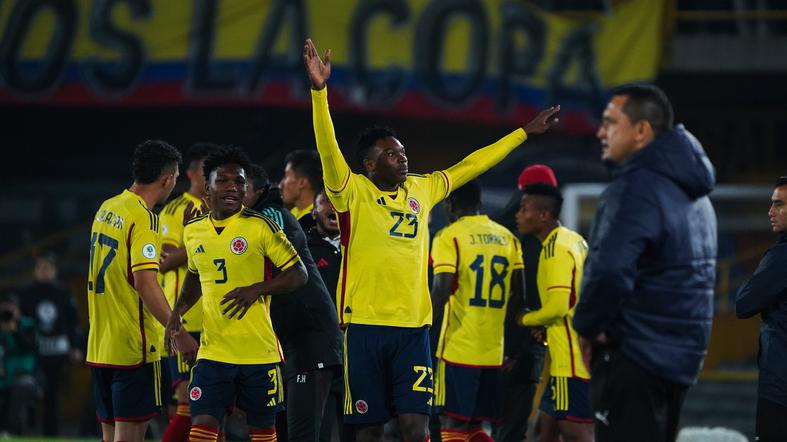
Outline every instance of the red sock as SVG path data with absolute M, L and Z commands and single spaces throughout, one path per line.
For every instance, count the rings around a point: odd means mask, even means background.
M 188 442 L 216 442 L 218 437 L 218 429 L 216 428 L 205 425 L 192 425 L 189 433 L 189 437 Z
M 188 403 L 178 403 L 176 415 L 171 419 L 162 437 L 162 442 L 186 442 L 188 441 L 191 424 L 190 412 Z
M 490 436 L 480 427 L 470 429 L 468 437 L 468 442 L 494 442 L 494 439 Z
M 251 442 L 277 442 L 277 437 L 275 427 L 268 428 L 254 431 L 250 431 L 249 435 Z
M 443 428 L 440 432 L 442 442 L 465 442 L 467 439 L 469 433 L 467 431 L 455 429 L 447 429 Z M 429 436 L 427 436 L 428 441 Z

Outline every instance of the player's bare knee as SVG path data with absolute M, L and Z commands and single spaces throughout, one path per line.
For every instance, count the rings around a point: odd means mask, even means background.
M 425 440 L 428 433 L 428 417 L 425 415 L 414 415 L 402 415 L 399 420 L 401 436 L 404 442 L 422 442 Z
M 192 425 L 199 425 L 208 426 L 214 428 L 219 428 L 220 424 L 219 420 L 212 416 L 208 415 L 199 415 L 192 418 Z

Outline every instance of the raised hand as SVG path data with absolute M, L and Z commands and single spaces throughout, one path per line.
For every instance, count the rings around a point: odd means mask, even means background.
M 314 44 L 310 38 L 307 38 L 303 50 L 303 54 L 304 64 L 313 89 L 320 90 L 324 88 L 331 72 L 331 67 L 330 63 L 331 53 L 330 49 L 326 50 L 324 58 L 325 62 L 321 60 Z
M 556 114 L 560 111 L 560 105 L 552 106 L 542 111 L 531 121 L 526 125 L 524 127 L 525 132 L 529 135 L 534 134 L 540 134 L 545 132 L 552 127 L 556 125 L 559 121 Z

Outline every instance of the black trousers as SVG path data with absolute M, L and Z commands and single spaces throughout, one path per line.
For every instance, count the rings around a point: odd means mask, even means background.
M 673 442 L 677 435 L 680 413 L 688 387 L 672 383 L 647 371 L 638 365 L 616 348 L 606 347 L 595 350 L 593 357 L 590 388 L 591 403 L 595 412 L 595 436 L 597 442 L 626 442 L 635 440 L 639 442 Z
M 44 396 L 43 409 L 43 433 L 47 436 L 56 436 L 59 432 L 60 406 L 60 395 L 64 381 L 64 369 L 68 364 L 68 356 L 50 356 L 39 358 L 40 371 L 42 375 Z
M 335 367 L 331 367 L 297 374 L 286 381 L 286 397 L 287 441 L 292 442 L 319 442 L 323 417 L 335 372 Z
M 528 427 L 528 419 L 532 411 L 533 398 L 536 392 L 538 383 L 526 383 L 516 382 L 508 376 L 504 375 L 504 390 L 502 423 L 493 426 L 493 437 L 496 442 L 520 442 L 525 440 Z
M 756 417 L 756 434 L 755 441 L 762 442 L 773 442 L 784 441 L 787 436 L 787 407 L 778 403 L 758 397 Z

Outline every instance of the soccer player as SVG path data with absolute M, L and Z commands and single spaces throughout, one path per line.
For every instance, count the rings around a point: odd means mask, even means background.
M 559 217 L 563 199 L 559 190 L 554 186 L 539 183 L 526 186 L 523 191 L 520 209 L 516 215 L 517 227 L 521 233 L 534 235 L 542 242 L 542 250 L 539 257 L 537 282 L 541 303 L 540 309 L 522 314 L 518 321 L 522 326 L 533 327 L 534 335 L 543 340 L 544 333 L 542 327 L 546 328 L 546 337 L 551 362 L 549 387 L 545 390 L 540 407 L 541 441 L 548 442 L 555 441 L 559 432 L 566 442 L 593 442 L 593 417 L 589 395 L 589 374 L 582 360 L 577 336 L 571 322 L 580 295 L 579 290 L 587 248 L 585 241 L 579 234 L 559 225 Z
M 174 186 L 179 172 L 180 153 L 164 141 L 145 141 L 134 149 L 132 166 L 134 182 L 129 189 L 103 202 L 95 215 L 91 229 L 88 285 L 88 298 L 90 325 L 86 363 L 92 367 L 93 392 L 104 441 L 142 441 L 150 418 L 156 415 L 161 405 L 160 384 L 161 324 L 166 324 L 170 316 L 170 309 L 158 283 L 160 244 L 160 219 L 149 209 L 167 199 Z
M 203 172 L 204 160 L 208 154 L 218 148 L 216 144 L 200 142 L 190 146 L 187 155 L 187 174 L 190 185 L 188 190 L 165 205 L 160 212 L 163 258 L 159 269 L 163 276 L 162 288 L 170 306 L 174 307 L 187 271 L 187 255 L 183 241 L 184 219 L 189 219 L 199 214 L 203 204 L 202 200 L 206 195 L 205 180 Z M 189 403 L 187 389 L 190 373 L 190 366 L 175 353 L 172 358 L 162 359 L 163 366 L 169 369 L 172 383 L 177 400 L 177 411 L 170 421 L 162 437 L 163 442 L 180 442 L 187 441 L 190 425 Z M 202 305 L 198 303 L 183 318 L 183 328 L 198 341 L 202 325 Z M 185 213 L 188 209 L 192 213 Z
M 308 280 L 305 285 L 283 296 L 271 297 L 269 312 L 274 331 L 281 341 L 284 352 L 284 381 L 286 396 L 286 439 L 291 442 L 318 442 L 325 406 L 333 379 L 340 370 L 342 362 L 341 348 L 342 338 L 335 307 L 308 248 L 306 236 L 297 220 L 283 205 L 278 189 L 270 185 L 265 168 L 253 164 L 247 177 L 249 186 L 243 203 L 276 222 L 296 250 L 307 270 Z M 279 429 L 283 426 L 279 415 Z
M 432 402 L 432 370 L 428 334 L 432 316 L 427 279 L 428 231 L 426 221 L 433 206 L 458 187 L 495 165 L 530 135 L 542 133 L 554 124 L 559 107 L 553 107 L 541 113 L 523 129 L 518 129 L 495 143 L 472 154 L 451 168 L 426 175 L 409 175 L 406 151 L 391 129 L 373 128 L 361 134 L 356 158 L 366 174 L 353 174 L 339 149 L 328 108 L 326 84 L 330 74 L 330 51 L 326 52 L 325 64 L 320 58 L 311 40 L 307 39 L 304 49 L 304 61 L 312 86 L 313 121 L 318 151 L 321 159 L 326 192 L 338 213 L 343 261 L 337 300 L 340 324 L 345 326 L 345 422 L 360 426 L 357 439 L 362 442 L 381 439 L 383 426 L 392 414 L 397 415 L 404 441 L 420 442 L 427 438 L 427 424 Z
M 315 222 L 311 215 L 315 196 L 323 187 L 322 172 L 318 152 L 310 150 L 297 150 L 288 154 L 285 159 L 285 166 L 284 175 L 279 185 L 284 206 L 289 209 L 299 222 L 305 232 L 314 226 Z
M 181 329 L 180 318 L 199 301 L 203 308 L 203 326 L 197 364 L 193 369 L 189 392 L 192 420 L 189 441 L 217 441 L 220 424 L 228 408 L 236 404 L 246 413 L 250 436 L 253 442 L 276 441 L 274 421 L 283 396 L 281 376 L 279 365 L 282 360 L 280 345 L 271 325 L 266 296 L 290 292 L 305 284 L 307 277 L 305 268 L 294 248 L 276 223 L 255 211 L 243 207 L 242 202 L 247 189 L 246 172 L 251 166 L 245 152 L 239 148 L 225 147 L 211 153 L 204 161 L 210 212 L 190 220 L 184 230 L 184 241 L 188 258 L 188 270 L 181 293 L 165 332 L 166 337 Z M 282 270 L 276 277 L 268 278 L 266 260 Z M 181 357 L 191 363 L 195 356 L 194 351 L 181 351 Z
M 506 228 L 490 220 L 488 216 L 479 214 L 481 203 L 481 187 L 475 179 L 450 193 L 446 201 L 446 210 L 450 225 L 438 232 L 433 241 L 431 252 L 435 276 L 432 291 L 433 308 L 439 313 L 444 310 L 441 330 L 436 355 L 435 406 L 440 410 L 441 436 L 443 442 L 492 441 L 480 426 L 482 421 L 497 421 L 501 415 L 502 390 L 501 368 L 504 352 L 504 327 L 509 295 L 524 297 L 524 278 L 521 246 L 518 239 Z
M 524 269 L 527 294 L 525 300 L 518 297 L 512 298 L 509 304 L 505 328 L 505 351 L 503 371 L 503 384 L 504 396 L 502 410 L 501 423 L 494 426 L 493 437 L 497 442 L 520 442 L 525 438 L 536 392 L 541 379 L 545 357 L 546 349 L 542 342 L 536 341 L 529 330 L 518 325 L 516 321 L 517 313 L 525 309 L 536 310 L 542 307 L 537 288 L 537 278 L 538 262 L 541 251 L 541 241 L 533 235 L 523 235 L 518 232 L 515 216 L 521 205 L 522 190 L 529 184 L 542 183 L 557 187 L 557 180 L 552 169 L 545 165 L 535 164 L 524 168 L 517 179 L 517 189 L 510 200 L 497 216 L 492 219 L 508 228 L 517 235 L 522 247 L 522 260 L 527 264 Z

